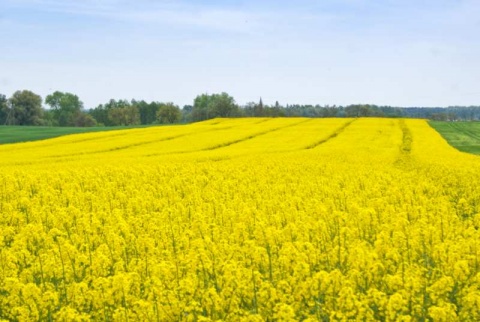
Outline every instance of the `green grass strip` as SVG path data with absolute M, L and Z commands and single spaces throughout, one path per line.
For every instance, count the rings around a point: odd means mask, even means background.
M 429 124 L 443 136 L 449 144 L 463 152 L 480 155 L 480 122 L 450 122 L 434 121 L 430 121 Z

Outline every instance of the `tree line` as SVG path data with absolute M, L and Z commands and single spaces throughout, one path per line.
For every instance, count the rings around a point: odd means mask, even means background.
M 172 102 L 147 102 L 143 100 L 111 100 L 94 108 L 86 109 L 78 96 L 72 93 L 56 91 L 46 96 L 44 101 L 41 96 L 28 90 L 14 92 L 9 98 L 0 93 L 0 125 L 29 125 L 85 127 L 92 126 L 126 126 L 162 124 L 187 123 L 201 121 L 218 117 L 315 117 L 319 118 L 332 117 L 412 117 L 446 121 L 469 120 L 480 120 L 480 106 L 455 106 L 446 108 L 402 107 L 380 106 L 369 104 L 355 104 L 346 106 L 314 105 L 306 105 L 296 104 L 283 106 L 278 101 L 271 105 L 263 104 L 262 98 L 257 102 L 250 102 L 242 106 L 238 105 L 232 96 L 226 93 L 210 94 L 201 94 L 195 98 L 192 105 L 186 105 L 181 108 Z
M 49 95 L 43 100 L 41 96 L 27 90 L 15 92 L 8 100 L 5 95 L 0 94 L 0 125 L 31 125 L 83 127 L 94 126 L 129 126 L 147 124 L 176 123 L 180 121 L 182 116 L 180 108 L 172 103 L 167 103 L 138 101 L 112 100 L 93 109 L 85 109 L 83 103 L 76 94 L 57 91 Z

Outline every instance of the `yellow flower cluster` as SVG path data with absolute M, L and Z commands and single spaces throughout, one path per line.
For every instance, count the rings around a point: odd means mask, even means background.
M 455 151 L 423 120 L 369 119 L 266 119 L 217 119 L 185 126 L 158 127 L 67 136 L 43 141 L 0 146 L 0 320 L 119 321 L 371 321 L 480 321 L 480 158 Z

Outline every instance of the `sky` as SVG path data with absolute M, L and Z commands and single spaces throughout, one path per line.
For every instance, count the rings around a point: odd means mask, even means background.
M 204 0 L 0 0 L 0 93 L 9 96 L 17 90 L 28 89 L 44 97 L 55 91 L 69 92 L 79 96 L 86 108 L 92 108 L 111 99 L 132 99 L 175 103 L 181 106 L 192 103 L 197 94 L 227 92 L 240 104 L 262 99 L 265 104 L 296 104 L 345 105 L 358 103 L 397 106 L 425 106 L 480 105 L 480 1 L 476 0 L 260 0 Z

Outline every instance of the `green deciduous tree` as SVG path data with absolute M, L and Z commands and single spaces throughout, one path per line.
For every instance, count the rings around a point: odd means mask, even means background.
M 192 113 L 192 121 L 199 121 L 217 117 L 229 117 L 237 115 L 238 111 L 238 107 L 235 102 L 234 98 L 226 93 L 224 92 L 220 94 L 204 94 L 200 95 L 195 98 Z
M 164 103 L 166 104 L 162 104 L 156 114 L 158 122 L 164 124 L 170 124 L 179 122 L 182 116 L 182 114 L 178 106 L 173 104 L 174 103 Z
M 140 122 L 145 125 L 155 123 L 157 120 L 157 113 L 162 103 L 154 102 L 147 103 L 146 101 L 142 100 L 143 101 L 138 101 L 132 100 L 132 105 L 138 107 L 140 115 Z
M 45 100 L 45 103 L 50 106 L 53 113 L 53 116 L 59 126 L 75 126 L 77 122 L 76 119 L 85 117 L 82 115 L 83 103 L 78 96 L 71 93 L 65 93 L 57 91 L 52 94 L 48 95 Z
M 74 126 L 79 127 L 89 127 L 96 126 L 97 124 L 96 120 L 89 114 L 85 113 L 79 113 L 75 119 L 75 121 Z
M 89 111 L 89 115 L 90 115 L 95 119 L 98 124 L 108 126 L 134 125 L 143 124 L 141 118 L 140 109 L 142 108 L 144 101 L 137 102 L 139 101 L 132 100 L 132 103 L 126 100 L 117 100 L 111 99 L 110 101 L 104 104 L 100 104 L 95 108 Z M 154 115 L 152 122 L 155 121 L 155 112 Z
M 0 95 L 0 125 L 4 125 L 8 123 L 8 119 L 10 114 L 10 110 L 8 106 L 8 101 L 5 95 L 1 94 Z
M 140 124 L 140 114 L 137 106 L 126 106 L 124 107 L 112 108 L 108 110 L 108 117 L 111 125 L 116 126 L 121 126 L 136 125 Z
M 42 102 L 42 98 L 38 95 L 28 90 L 24 90 L 15 92 L 9 100 L 11 106 L 14 123 L 16 125 L 43 125 L 42 115 L 43 116 Z
M 188 123 L 192 121 L 192 117 L 193 105 L 184 105 L 181 111 L 182 115 L 182 117 L 181 121 L 184 123 Z

